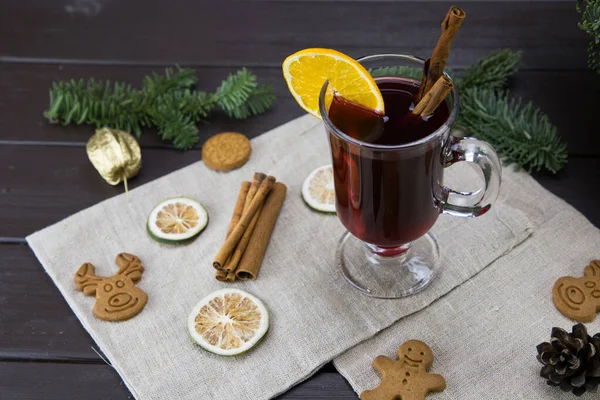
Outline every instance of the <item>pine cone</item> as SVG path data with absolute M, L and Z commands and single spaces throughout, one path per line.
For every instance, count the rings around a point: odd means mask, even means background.
M 561 328 L 553 327 L 550 342 L 541 343 L 537 347 L 538 354 L 537 358 L 543 365 L 540 376 L 547 379 L 547 383 L 552 386 L 559 386 L 564 392 L 571 392 L 577 396 L 582 396 L 586 391 L 596 392 L 600 384 L 600 332 L 592 338 L 587 334 L 587 330 L 583 324 L 573 326 L 571 335 Z

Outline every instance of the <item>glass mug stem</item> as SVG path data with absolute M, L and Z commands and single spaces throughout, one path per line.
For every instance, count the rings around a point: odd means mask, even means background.
M 385 246 L 378 246 L 373 244 L 365 243 L 365 246 L 368 251 L 373 254 L 380 257 L 396 257 L 403 256 L 410 248 L 413 242 L 411 242 L 398 246 L 387 247 Z

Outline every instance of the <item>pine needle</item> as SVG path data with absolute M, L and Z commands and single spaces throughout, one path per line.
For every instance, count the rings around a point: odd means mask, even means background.
M 244 103 L 233 109 L 231 117 L 238 119 L 245 119 L 252 115 L 258 115 L 263 113 L 270 108 L 275 99 L 272 86 L 267 85 L 260 85 L 254 88 Z
M 500 90 L 507 87 L 509 77 L 513 75 L 517 70 L 516 66 L 520 60 L 521 56 L 521 52 L 515 52 L 508 50 L 502 50 L 478 61 L 476 64 L 468 68 L 464 71 L 462 79 L 459 80 L 458 85 L 461 90 L 472 88 L 484 88 L 496 90 Z
M 215 92 L 215 100 L 219 107 L 231 117 L 235 117 L 236 110 L 246 102 L 257 85 L 255 76 L 251 74 L 244 68 L 235 74 L 230 74 L 227 78 Z
M 515 163 L 529 171 L 535 171 L 546 170 L 556 174 L 567 163 L 567 150 L 566 145 L 558 136 L 555 128 L 550 122 L 547 116 L 531 103 L 523 104 L 521 98 L 509 98 L 508 92 L 497 92 L 492 89 L 475 87 L 462 91 L 462 109 L 456 124 L 466 130 L 474 136 L 490 143 L 498 153 L 502 155 L 507 163 Z
M 468 134 L 489 142 L 507 163 L 514 163 L 531 172 L 545 170 L 555 174 L 566 165 L 568 156 L 566 145 L 558 135 L 556 128 L 542 111 L 531 103 L 523 104 L 522 98 L 512 97 L 507 89 L 509 78 L 516 72 L 521 53 L 508 50 L 502 50 L 481 60 L 473 66 L 464 71 L 463 78 L 457 82 L 462 104 L 456 124 L 466 130 Z
M 578 24 L 579 28 L 591 36 L 591 39 L 588 48 L 588 66 L 600 74 L 600 0 L 577 0 L 577 11 L 581 13 L 581 20 Z
M 47 119 L 54 123 L 69 124 L 87 124 L 98 128 L 109 127 L 135 133 L 139 137 L 144 127 L 155 126 L 163 140 L 173 142 L 174 147 L 183 150 L 193 147 L 199 138 L 196 124 L 207 120 L 214 109 L 219 108 L 233 118 L 242 119 L 263 113 L 271 107 L 275 98 L 272 88 L 266 84 L 258 86 L 256 76 L 244 68 L 236 73 L 228 76 L 214 93 L 210 93 L 194 90 L 197 80 L 194 69 L 176 68 L 166 68 L 164 75 L 154 73 L 144 78 L 142 88 L 138 90 L 127 84 L 117 82 L 89 80 L 54 82 L 50 90 L 50 102 L 48 110 L 44 114 Z

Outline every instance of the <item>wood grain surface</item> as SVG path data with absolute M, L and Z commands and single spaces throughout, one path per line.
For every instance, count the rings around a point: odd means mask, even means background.
M 133 398 L 115 371 L 100 358 L 98 348 L 76 318 L 27 245 L 24 236 L 123 191 L 104 183 L 90 164 L 83 147 L 93 131 L 92 127 L 50 125 L 43 117 L 51 82 L 59 79 L 90 78 L 122 80 L 138 86 L 144 75 L 177 64 L 196 67 L 201 90 L 213 90 L 227 74 L 247 65 L 263 82 L 273 84 L 278 99 L 269 113 L 243 121 L 232 121 L 217 113 L 207 125 L 200 126 L 201 141 L 192 151 L 180 152 L 160 140 L 152 130 L 145 131 L 140 141 L 144 154 L 144 166 L 139 176 L 130 182 L 133 188 L 199 160 L 202 141 L 221 131 L 240 131 L 252 138 L 304 113 L 290 96 L 281 76 L 280 63 L 287 54 L 305 47 L 333 47 L 354 56 L 377 53 L 396 52 L 427 56 L 435 44 L 441 20 L 450 3 L 431 1 L 290 1 L 96 0 L 4 0 L 0 11 L 0 399 L 124 399 Z M 460 4 L 469 14 L 455 42 L 449 64 L 457 71 L 501 47 L 524 51 L 520 70 L 511 82 L 512 93 L 533 101 L 546 112 L 568 144 L 570 156 L 568 167 L 558 175 L 540 174 L 533 175 L 541 184 L 574 206 L 595 224 L 600 226 L 600 211 L 596 205 L 600 194 L 600 140 L 596 120 L 600 104 L 600 77 L 586 69 L 587 38 L 577 27 L 578 16 L 573 1 L 529 2 L 467 1 Z M 353 399 L 358 396 L 329 363 L 321 371 L 280 397 L 287 399 Z

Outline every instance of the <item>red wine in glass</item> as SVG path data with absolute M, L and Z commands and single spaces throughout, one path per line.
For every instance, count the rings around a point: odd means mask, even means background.
M 329 138 L 332 150 L 337 212 L 341 221 L 348 231 L 360 240 L 378 247 L 380 256 L 392 256 L 402 253 L 401 246 L 410 243 L 428 232 L 438 218 L 444 194 L 442 189 L 443 175 L 443 161 L 440 156 L 444 142 L 437 140 L 419 142 L 440 128 L 448 118 L 449 110 L 446 102 L 442 102 L 434 114 L 425 119 L 411 113 L 414 98 L 420 83 L 411 79 L 386 77 L 375 79 L 385 102 L 385 116 L 335 95 L 328 112 L 329 119 L 342 132 L 361 143 L 344 141 L 330 131 Z M 406 147 L 405 151 L 386 151 L 385 146 L 402 146 Z M 369 144 L 378 146 L 370 149 Z

